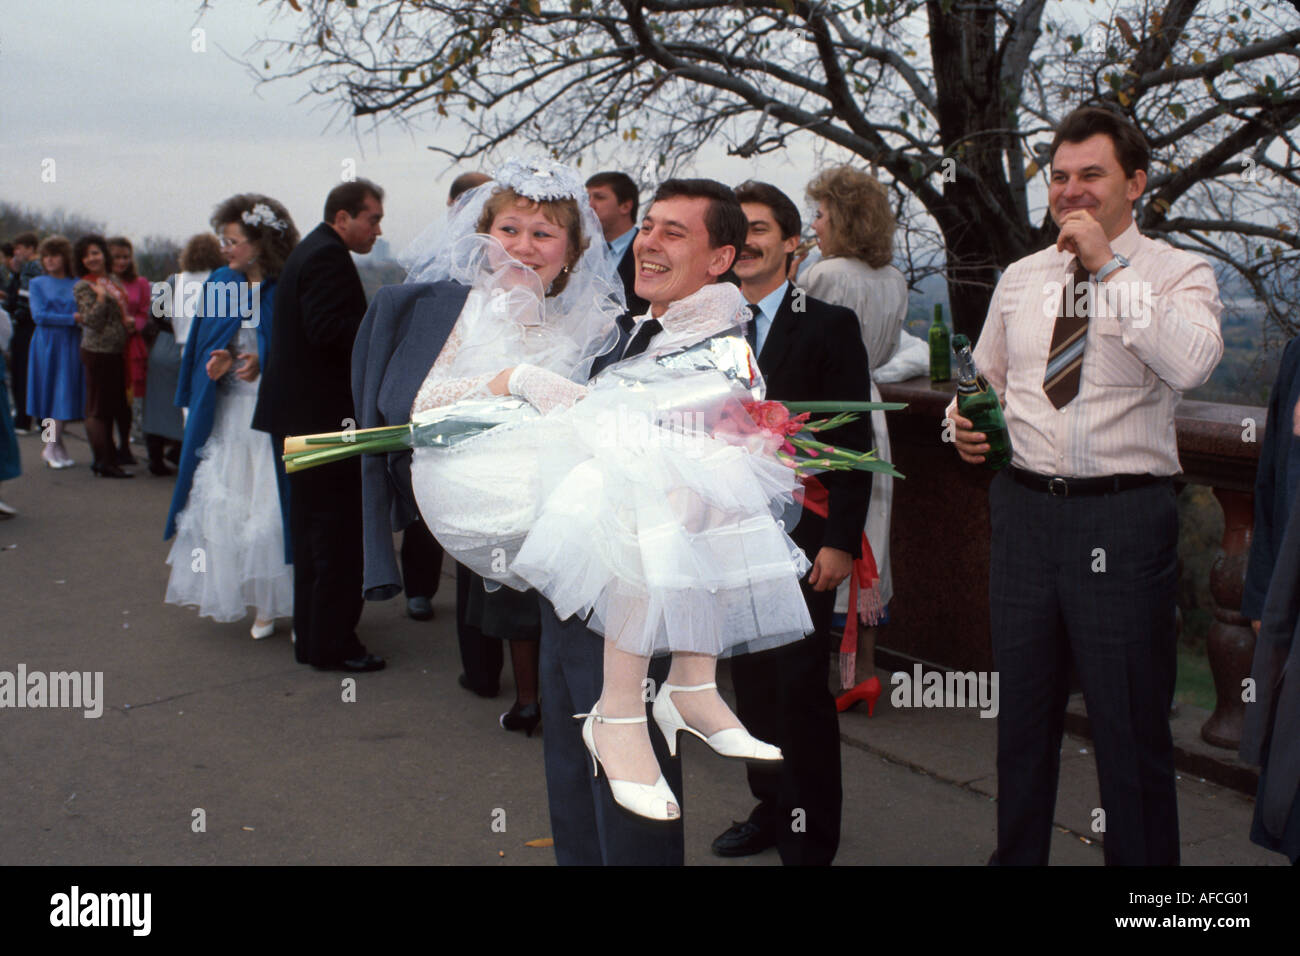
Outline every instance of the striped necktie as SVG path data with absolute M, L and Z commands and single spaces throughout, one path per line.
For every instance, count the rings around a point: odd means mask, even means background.
M 1090 273 L 1076 260 L 1072 285 L 1067 285 L 1063 291 L 1060 311 L 1054 327 L 1043 387 L 1048 398 L 1058 410 L 1063 408 L 1078 394 L 1087 335 L 1091 290 L 1081 296 L 1080 290 L 1085 289 L 1090 281 Z

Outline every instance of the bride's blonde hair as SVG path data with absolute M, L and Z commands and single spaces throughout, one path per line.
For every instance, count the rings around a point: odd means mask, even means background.
M 588 246 L 588 238 L 583 235 L 577 202 L 570 198 L 543 200 L 538 201 L 522 196 L 508 186 L 493 191 L 484 204 L 482 212 L 476 226 L 476 232 L 487 234 L 499 212 L 519 204 L 526 204 L 529 210 L 540 208 L 542 213 L 548 220 L 566 230 L 568 238 L 568 265 L 569 269 L 576 263 Z M 552 283 L 547 296 L 557 296 L 567 286 L 569 274 L 567 269 L 560 273 Z

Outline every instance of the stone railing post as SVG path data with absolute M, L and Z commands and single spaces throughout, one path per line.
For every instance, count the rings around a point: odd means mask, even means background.
M 1217 700 L 1214 712 L 1202 727 L 1200 736 L 1210 744 L 1235 750 L 1239 747 L 1245 711 L 1242 696 L 1243 683 L 1250 673 L 1256 638 L 1250 623 L 1240 612 L 1253 523 L 1253 493 L 1215 487 L 1214 494 L 1223 509 L 1224 529 L 1222 541 L 1210 573 L 1210 589 L 1214 604 L 1214 618 L 1207 635 L 1207 656 L 1214 679 Z

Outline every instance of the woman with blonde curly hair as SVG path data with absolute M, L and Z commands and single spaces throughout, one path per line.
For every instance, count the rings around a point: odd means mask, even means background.
M 166 602 L 198 607 L 200 615 L 224 622 L 242 619 L 250 607 L 256 612 L 251 636 L 262 639 L 275 631 L 274 618 L 292 615 L 293 577 L 280 499 L 288 493 L 282 463 L 268 436 L 251 428 L 261 369 L 266 365 L 271 338 L 276 281 L 299 236 L 287 209 L 272 197 L 242 193 L 219 203 L 211 219 L 227 263 L 209 276 L 183 352 L 175 403 L 189 407 L 179 471 L 164 537 L 176 539 L 167 559 L 171 567 Z
M 806 187 L 807 196 L 818 205 L 812 223 L 823 258 L 805 273 L 803 285 L 812 297 L 852 309 L 857 315 L 872 374 L 871 400 L 881 401 L 873 373 L 896 354 L 908 308 L 908 285 L 902 273 L 891 265 L 895 220 L 885 188 L 871 175 L 846 165 L 821 171 Z M 865 530 L 880 573 L 880 599 L 883 607 L 892 598 L 892 576 L 889 555 L 889 541 L 893 483 L 891 476 L 875 473 L 872 479 L 871 502 Z M 884 412 L 872 412 L 872 425 L 880 458 L 890 461 L 890 446 Z M 858 659 L 868 679 L 874 676 L 874 627 L 864 632 Z M 847 606 L 846 588 L 841 588 L 837 612 Z

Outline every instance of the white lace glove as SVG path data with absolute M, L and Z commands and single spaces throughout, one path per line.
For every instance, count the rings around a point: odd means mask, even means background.
M 558 407 L 569 407 L 588 393 L 586 386 L 575 383 L 557 374 L 533 365 L 522 364 L 515 367 L 508 381 L 508 389 L 511 394 L 523 399 L 544 414 Z

